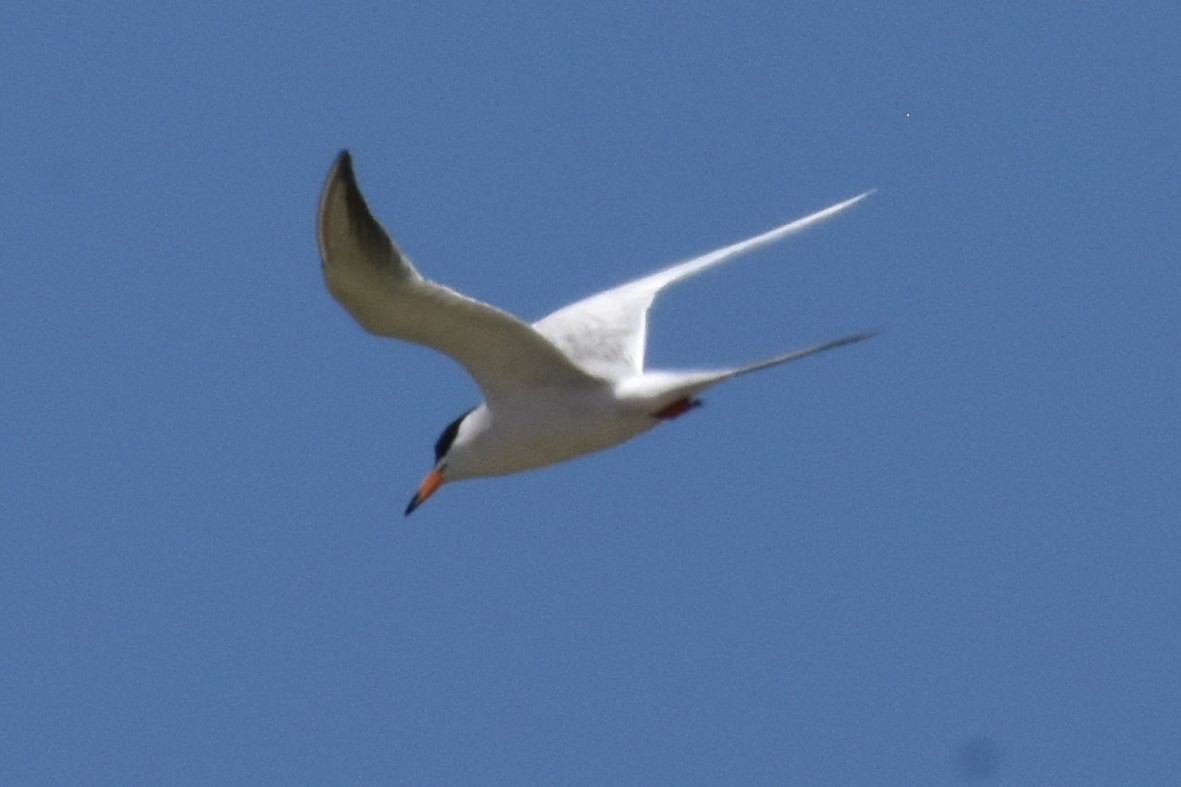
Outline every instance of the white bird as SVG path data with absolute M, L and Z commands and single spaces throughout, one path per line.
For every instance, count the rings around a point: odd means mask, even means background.
M 418 343 L 448 355 L 464 367 L 481 389 L 486 400 L 449 424 L 435 443 L 435 462 L 404 512 L 408 515 L 445 483 L 476 477 L 501 475 L 537 468 L 617 445 L 699 405 L 697 394 L 722 381 L 868 338 L 870 333 L 856 333 L 740 367 L 713 371 L 644 370 L 647 312 L 656 295 L 668 285 L 821 222 L 867 197 L 870 191 L 764 233 L 573 303 L 530 325 L 508 313 L 423 278 L 372 215 L 356 183 L 350 153 L 342 150 L 327 176 L 318 207 L 318 240 L 326 286 L 334 297 L 369 333 Z

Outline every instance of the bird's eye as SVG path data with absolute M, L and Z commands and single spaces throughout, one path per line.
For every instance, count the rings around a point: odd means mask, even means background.
M 446 455 L 457 435 L 461 422 L 476 408 L 472 408 L 465 412 L 448 425 L 443 431 L 434 446 L 436 464 Z

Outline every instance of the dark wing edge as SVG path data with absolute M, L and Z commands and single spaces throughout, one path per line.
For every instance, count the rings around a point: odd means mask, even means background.
M 562 386 L 583 385 L 600 381 L 578 366 L 547 338 L 513 315 L 423 278 L 397 247 L 380 223 L 374 218 L 358 186 L 349 152 L 342 150 L 328 173 L 318 205 L 317 234 L 323 274 L 330 293 L 361 326 L 371 333 L 424 345 L 450 356 L 469 372 L 491 402 L 499 396 L 516 396 L 530 386 Z

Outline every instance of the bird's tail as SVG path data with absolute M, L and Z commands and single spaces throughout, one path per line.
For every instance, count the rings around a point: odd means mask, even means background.
M 832 349 L 862 341 L 877 335 L 877 332 L 863 332 L 845 336 L 817 344 L 780 355 L 725 372 L 713 382 L 719 382 L 740 375 L 797 360 Z
M 862 341 L 875 336 L 877 332 L 862 332 L 841 337 L 732 369 L 709 371 L 652 371 L 626 382 L 624 390 L 618 392 L 624 396 L 631 394 L 649 397 L 659 397 L 659 401 L 671 405 L 683 400 L 688 401 L 708 388 L 734 377 L 797 360 L 832 349 Z

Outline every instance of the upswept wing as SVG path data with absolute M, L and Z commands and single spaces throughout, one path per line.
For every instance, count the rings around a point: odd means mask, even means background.
M 526 323 L 501 310 L 468 297 L 422 277 L 372 215 L 356 183 L 350 155 L 344 150 L 330 169 L 319 203 L 317 227 L 324 280 L 335 299 L 370 333 L 421 344 L 448 355 L 468 371 L 490 402 L 515 395 L 532 387 L 579 386 L 601 382 L 574 364 L 561 350 Z
M 580 365 L 593 373 L 616 379 L 643 371 L 646 340 L 647 312 L 657 294 L 671 284 L 748 252 L 783 239 L 827 219 L 852 206 L 874 192 L 868 191 L 852 198 L 750 238 L 599 293 L 559 309 L 535 323 L 533 327 Z

